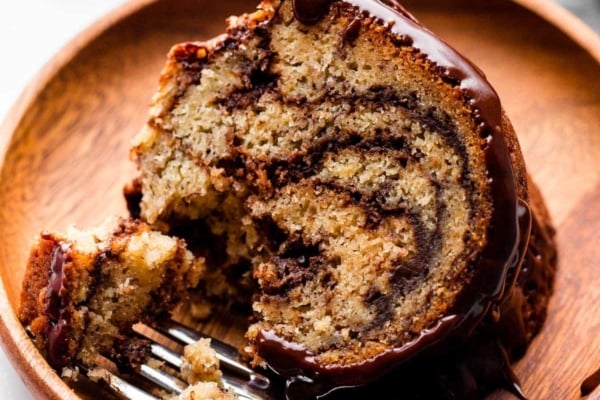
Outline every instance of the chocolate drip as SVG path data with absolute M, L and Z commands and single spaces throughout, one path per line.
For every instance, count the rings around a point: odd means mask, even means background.
M 47 347 L 49 364 L 58 369 L 66 365 L 68 358 L 67 338 L 66 331 L 68 328 L 68 317 L 66 307 L 67 303 L 65 283 L 65 275 L 64 268 L 68 259 L 69 247 L 63 243 L 56 243 L 52 251 L 51 258 L 50 276 L 45 297 L 45 314 L 50 318 L 47 335 L 48 340 Z
M 297 20 L 307 25 L 312 25 L 318 22 L 322 17 L 328 13 L 330 4 L 332 3 L 332 0 L 304 0 L 302 1 L 294 1 L 293 4 L 294 13 Z
M 598 370 L 588 377 L 583 381 L 580 388 L 582 396 L 586 396 L 594 391 L 596 387 L 600 386 L 600 369 L 598 369 Z
M 124 187 L 123 192 L 128 210 L 132 218 L 139 219 L 141 214 L 142 188 L 141 178 L 137 178 L 129 183 Z
M 499 387 L 505 389 L 520 400 L 527 399 L 511 369 L 509 360 L 503 346 L 487 333 L 477 332 L 466 346 L 441 352 L 437 354 L 412 360 L 387 375 L 382 375 L 379 380 L 361 387 L 329 389 L 318 382 L 312 384 L 304 379 L 295 380 L 288 390 L 288 399 L 313 399 L 330 389 L 323 399 L 332 400 L 340 400 L 373 398 L 382 399 L 390 398 L 389 393 L 396 393 L 401 389 L 401 399 L 406 400 L 456 400 L 480 400 L 490 391 Z
M 315 356 L 302 346 L 296 343 L 289 342 L 270 331 L 261 331 L 258 336 L 257 343 L 263 357 L 269 360 L 269 366 L 284 376 L 294 377 L 288 382 L 293 382 L 297 385 L 300 381 L 310 386 L 316 383 L 312 380 L 317 377 L 319 394 L 323 395 L 339 387 L 356 386 L 357 380 L 366 381 L 373 381 L 392 370 L 396 360 L 400 354 L 406 359 L 410 359 L 420 352 L 423 347 L 428 347 L 443 339 L 442 333 L 457 323 L 456 315 L 442 318 L 433 328 L 422 331 L 420 336 L 398 348 L 388 350 L 374 358 L 353 365 L 325 366 L 319 363 Z M 287 393 L 288 399 L 306 399 L 311 397 L 302 396 L 308 388 L 296 395 L 289 392 Z M 314 374 L 312 379 L 303 374 L 304 371 L 310 371 Z M 314 394 L 316 388 L 312 387 L 310 391 Z
M 528 400 L 522 388 L 518 379 L 511 366 L 510 360 L 506 350 L 501 344 L 497 344 L 497 350 L 500 356 L 495 362 L 499 367 L 499 370 L 493 372 L 491 376 L 491 380 L 500 379 L 499 386 L 511 393 L 520 400 Z M 487 360 L 488 362 L 494 358 Z
M 350 23 L 344 31 L 343 36 L 343 42 L 351 44 L 358 37 L 360 30 L 361 24 L 361 20 L 358 16 Z

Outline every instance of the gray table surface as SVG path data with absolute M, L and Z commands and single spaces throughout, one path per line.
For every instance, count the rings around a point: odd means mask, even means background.
M 600 0 L 557 0 L 555 1 L 571 11 L 578 16 L 583 20 L 597 32 L 600 32 Z
M 5 65 L 0 67 L 3 72 L 0 76 L 0 120 L 3 120 L 10 106 L 15 100 L 26 84 L 51 56 L 66 43 L 66 41 L 94 19 L 99 17 L 109 9 L 122 3 L 127 0 L 22 0 L 18 2 L 0 1 L 0 50 L 2 54 L 11 54 L 18 49 L 32 48 L 22 42 L 29 40 L 32 46 L 37 45 L 38 52 L 30 54 L 27 65 L 17 66 L 20 73 L 16 75 L 4 70 Z M 2 390 L 1 399 L 21 399 L 26 400 L 32 398 L 28 390 L 12 368 L 3 351 L 0 348 L 0 386 Z M 578 16 L 600 34 L 600 0 L 554 0 Z M 54 34 L 41 36 L 39 34 L 31 35 L 31 26 L 37 26 Z M 35 24 L 20 23 L 20 17 L 38 19 Z M 59 26 L 50 22 L 56 19 L 49 16 L 62 17 L 63 23 Z M 40 10 L 44 11 L 32 15 L 29 10 Z M 12 39 L 18 36 L 21 40 L 15 44 Z M 23 36 L 29 34 L 29 38 Z

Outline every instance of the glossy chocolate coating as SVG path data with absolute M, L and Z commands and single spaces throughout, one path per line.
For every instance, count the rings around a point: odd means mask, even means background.
M 348 3 L 359 8 L 363 13 L 376 18 L 389 27 L 391 32 L 411 42 L 412 46 L 418 49 L 439 67 L 447 79 L 460 83 L 460 88 L 469 99 L 481 123 L 493 131 L 499 130 L 501 125 L 501 106 L 497 94 L 480 70 L 437 36 L 428 30 L 395 0 L 344 0 Z M 299 21 L 308 25 L 314 24 L 326 15 L 333 0 L 293 0 L 294 14 Z
M 47 335 L 47 340 L 48 362 L 55 368 L 60 368 L 66 365 L 68 359 L 68 355 L 66 331 L 68 325 L 65 305 L 66 301 L 65 296 L 66 291 L 65 284 L 65 272 L 64 270 L 69 250 L 67 245 L 56 243 L 52 251 L 50 271 L 51 272 L 45 297 L 45 313 L 50 320 Z
M 599 369 L 584 380 L 581 385 L 581 392 L 582 396 L 586 396 L 594 391 L 596 387 L 600 386 L 600 369 Z
M 330 0 L 306 0 L 302 1 L 294 1 L 293 5 L 294 9 L 294 13 L 296 18 L 303 23 L 309 25 L 313 24 L 319 21 L 328 11 L 328 9 L 332 1 Z
M 261 353 L 278 372 L 285 376 L 293 376 L 295 371 L 310 371 L 317 376 L 325 378 L 328 382 L 320 382 L 324 388 L 328 386 L 328 391 L 335 387 L 342 386 L 354 386 L 358 378 L 352 373 L 359 371 L 361 375 L 359 379 L 368 381 L 376 379 L 387 372 L 394 363 L 396 358 L 401 354 L 403 358 L 408 358 L 414 353 L 418 353 L 421 348 L 429 346 L 440 340 L 440 333 L 457 322 L 455 316 L 451 316 L 442 319 L 435 327 L 423 331 L 418 338 L 397 349 L 393 349 L 374 358 L 360 363 L 346 366 L 342 365 L 334 367 L 319 364 L 312 355 L 300 346 L 286 341 L 269 332 L 262 332 L 258 343 Z M 312 378 L 303 377 L 304 382 Z M 281 357 L 283 353 L 286 357 Z
M 518 274 L 529 238 L 531 216 L 527 204 L 517 207 L 516 181 L 502 130 L 502 108 L 497 95 L 482 73 L 467 60 L 420 24 L 394 0 L 347 0 L 352 5 L 358 7 L 365 16 L 372 16 L 387 26 L 391 32 L 423 53 L 440 68 L 445 78 L 457 85 L 472 108 L 481 129 L 480 135 L 487 140 L 485 155 L 491 181 L 491 195 L 494 200 L 494 209 L 488 234 L 488 244 L 481 257 L 472 289 L 463 293 L 454 312 L 446 316 L 435 326 L 423 332 L 418 339 L 357 364 L 336 367 L 319 365 L 311 354 L 297 344 L 288 342 L 270 332 L 261 332 L 257 344 L 258 351 L 278 373 L 289 378 L 288 397 L 294 399 L 316 397 L 338 387 L 361 385 L 379 378 L 387 372 L 393 371 L 421 354 L 440 348 L 450 341 L 463 341 L 492 309 L 507 297 Z M 326 15 L 333 1 L 294 0 L 294 12 L 297 19 L 304 24 L 313 24 Z M 355 33 L 355 27 L 350 32 L 350 40 Z

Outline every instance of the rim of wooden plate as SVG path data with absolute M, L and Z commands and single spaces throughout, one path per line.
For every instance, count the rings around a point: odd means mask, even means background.
M 530 10 L 562 31 L 576 43 L 594 57 L 594 59 L 600 63 L 600 35 L 582 20 L 560 5 L 552 0 L 510 0 Z
M 0 278 L 0 327 L 1 343 L 7 356 L 32 393 L 34 397 L 55 400 L 79 400 L 80 398 L 48 365 L 32 343 L 16 316 L 15 311 L 9 302 L 2 278 Z M 162 0 L 133 0 L 112 11 L 94 23 L 74 38 L 47 63 L 27 86 L 8 113 L 0 128 L 0 161 L 3 162 L 8 146 L 12 139 L 12 134 L 22 119 L 25 112 L 54 76 L 74 58 L 79 51 L 116 24 L 146 7 Z M 546 0 L 511 0 L 538 15 L 566 34 L 600 63 L 600 35 L 572 13 L 556 3 Z

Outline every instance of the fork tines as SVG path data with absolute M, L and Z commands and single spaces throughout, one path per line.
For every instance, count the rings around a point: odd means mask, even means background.
M 187 383 L 162 369 L 155 367 L 157 363 L 152 361 L 157 360 L 176 370 L 181 370 L 182 360 L 181 354 L 170 349 L 158 342 L 156 338 L 156 332 L 182 345 L 192 344 L 203 338 L 210 338 L 212 348 L 216 351 L 223 373 L 222 381 L 225 388 L 231 390 L 244 400 L 271 400 L 276 398 L 270 392 L 272 386 L 268 377 L 254 370 L 239 362 L 239 353 L 235 348 L 214 338 L 199 333 L 173 320 L 168 320 L 151 327 L 140 325 L 134 327 L 135 332 L 152 341 L 151 348 L 152 358 L 137 370 L 138 374 L 159 387 L 171 393 L 179 394 L 187 387 Z M 133 397 L 129 394 L 128 400 L 141 400 L 151 399 L 156 397 Z M 124 384 L 117 380 L 121 386 Z M 111 382 L 106 382 L 112 387 Z M 123 392 L 122 386 L 119 390 Z M 132 385 L 135 389 L 141 390 Z
M 211 338 L 211 345 L 215 350 L 222 367 L 231 372 L 246 378 L 250 386 L 258 390 L 265 390 L 269 388 L 270 384 L 269 378 L 249 368 L 238 361 L 239 357 L 238 351 L 233 347 L 214 338 Z M 207 337 L 175 321 L 169 320 L 153 328 L 166 336 L 179 342 L 185 345 L 194 343 L 203 337 Z
M 212 346 L 215 350 L 224 373 L 222 380 L 225 388 L 232 390 L 241 398 L 250 400 L 269 399 L 276 399 L 268 393 L 272 385 L 268 377 L 240 363 L 238 350 L 216 339 L 199 333 L 175 321 L 171 320 L 162 322 L 150 329 L 162 334 L 168 338 L 185 345 L 194 343 L 204 337 L 210 337 Z M 179 394 L 187 385 L 178 378 L 151 366 L 152 362 L 146 362 L 139 371 L 142 376 L 164 389 Z M 135 330 L 148 339 L 155 341 L 151 346 L 151 351 L 154 358 L 163 362 L 176 369 L 180 369 L 182 362 L 181 355 L 156 342 L 148 328 Z
M 157 338 L 157 333 L 182 345 L 192 344 L 203 338 L 211 338 L 211 346 L 215 349 L 223 372 L 222 381 L 225 388 L 234 392 L 243 400 L 274 400 L 279 398 L 276 389 L 268 377 L 240 363 L 238 350 L 229 345 L 209 336 L 203 335 L 175 321 L 166 321 L 152 327 L 139 324 L 133 327 L 136 334 L 151 340 L 151 358 L 134 372 L 164 391 L 173 394 L 179 394 L 189 385 L 174 374 L 167 372 L 167 368 L 160 368 L 163 364 L 175 371 L 181 370 L 183 360 L 181 354 L 168 348 L 159 342 Z M 128 400 L 160 400 L 139 385 L 131 383 L 106 369 L 102 369 L 94 374 L 93 380 L 104 382 L 111 391 L 119 397 Z M 85 375 L 89 375 L 88 369 L 82 365 L 78 365 L 79 370 Z M 32 331 L 26 329 L 30 335 Z

